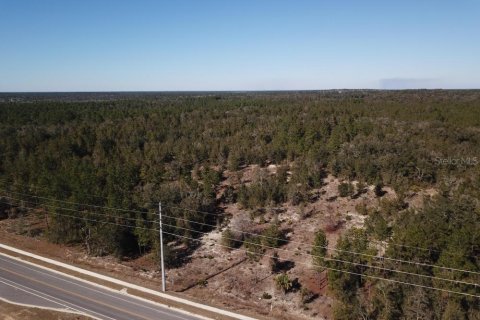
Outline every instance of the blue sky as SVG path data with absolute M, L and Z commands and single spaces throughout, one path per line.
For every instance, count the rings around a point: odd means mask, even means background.
M 61 0 L 0 0 L 0 91 L 44 91 L 179 90 L 267 90 L 353 88 L 480 88 L 480 0 L 432 1 L 425 0 L 381 1 L 222 0 L 118 1 Z

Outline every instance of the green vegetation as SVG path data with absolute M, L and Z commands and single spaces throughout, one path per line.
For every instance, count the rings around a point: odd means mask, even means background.
M 239 203 L 245 208 L 249 208 L 251 209 L 265 206 L 269 204 L 274 204 L 283 203 L 286 199 L 286 176 L 279 175 L 271 176 L 265 176 L 264 173 L 259 173 L 255 175 L 255 182 L 248 186 L 242 186 L 238 194 Z
M 241 242 L 237 237 L 231 230 L 232 229 L 226 228 L 222 233 L 222 245 L 226 247 L 226 249 L 233 249 L 237 247 Z
M 282 274 L 276 276 L 275 279 L 276 286 L 285 293 L 289 292 L 293 287 L 293 283 L 292 281 L 286 273 L 282 273 Z
M 345 197 L 352 196 L 354 191 L 354 188 L 352 184 L 350 183 L 342 182 L 344 183 L 339 184 L 338 188 L 339 196 L 341 197 Z
M 340 240 L 336 248 L 343 251 L 337 251 L 333 256 L 336 260 L 327 262 L 328 267 L 350 271 L 352 275 L 332 270 L 328 271 L 329 285 L 339 300 L 336 309 L 336 319 L 366 318 L 385 319 L 422 318 L 427 319 L 474 319 L 480 315 L 480 308 L 477 298 L 452 294 L 420 287 L 409 286 L 398 283 L 382 281 L 368 276 L 387 278 L 402 282 L 412 282 L 424 286 L 435 287 L 470 294 L 478 294 L 478 289 L 472 286 L 438 280 L 429 277 L 448 278 L 471 283 L 478 283 L 480 243 L 480 220 L 478 198 L 462 195 L 453 195 L 449 197 L 440 197 L 428 203 L 421 212 L 415 213 L 409 210 L 396 211 L 395 215 L 389 217 L 394 227 L 391 233 L 383 216 L 392 213 L 384 208 L 369 217 L 366 230 L 353 230 Z M 419 273 L 427 277 L 420 277 L 364 267 L 372 264 L 372 257 L 376 252 L 369 239 L 384 239 L 388 237 L 391 244 L 387 249 L 385 258 L 400 259 L 420 263 L 424 265 L 402 265 L 401 271 Z M 390 260 L 377 261 L 374 265 L 393 270 L 400 270 L 398 262 Z M 474 273 L 442 269 L 429 266 L 447 267 L 464 270 L 470 270 Z M 358 264 L 345 264 L 337 260 L 351 261 Z M 348 251 L 361 253 L 366 255 L 351 255 Z M 419 247 L 431 250 L 418 250 Z M 362 278 L 359 274 L 368 275 Z M 372 291 L 364 290 L 371 287 Z M 442 303 L 447 298 L 447 303 Z
M 268 293 L 264 292 L 262 295 L 262 299 L 266 299 L 267 300 L 272 299 L 272 296 Z
M 258 261 L 263 254 L 264 250 L 262 246 L 261 240 L 259 236 L 250 236 L 245 239 L 244 244 L 245 249 L 247 255 L 250 260 Z
M 282 234 L 279 228 L 279 227 L 278 223 L 273 223 L 268 226 L 268 227 L 262 234 L 261 241 L 262 245 L 267 248 L 275 248 L 279 247 L 282 243 Z
M 302 287 L 300 291 L 301 303 L 303 305 L 304 305 L 314 300 L 316 297 L 315 293 L 308 289 L 309 288 Z
M 21 102 L 0 103 L 0 187 L 1 191 L 0 218 L 24 217 L 29 208 L 43 208 L 37 212 L 45 220 L 47 238 L 56 243 L 83 245 L 90 255 L 113 254 L 120 258 L 159 252 L 157 202 L 162 201 L 164 219 L 165 243 L 176 242 L 185 246 L 166 246 L 168 266 L 178 265 L 195 248 L 196 238 L 224 220 L 221 204 L 236 203 L 251 212 L 253 218 L 268 212 L 267 208 L 287 203 L 302 207 L 313 198 L 327 173 L 347 181 L 359 181 L 356 190 L 349 182 L 339 185 L 340 197 L 360 197 L 369 185 L 373 185 L 380 209 L 357 205 L 366 220 L 365 229 L 351 231 L 337 243 L 337 251 L 329 253 L 321 248 L 327 244 L 325 233 L 316 233 L 314 255 L 353 262 L 319 261 L 323 266 L 352 272 L 327 271 L 330 290 L 337 298 L 336 317 L 340 319 L 362 318 L 383 319 L 459 319 L 480 317 L 480 306 L 475 298 L 453 295 L 446 297 L 444 292 L 386 282 L 356 275 L 361 274 L 412 282 L 412 277 L 362 266 L 380 265 L 394 269 L 400 267 L 388 261 L 377 262 L 367 256 L 379 253 L 372 241 L 384 240 L 394 244 L 385 248 L 385 257 L 425 262 L 431 266 L 402 266 L 405 271 L 477 283 L 479 278 L 470 273 L 446 271 L 434 266 L 443 266 L 480 272 L 480 204 L 480 91 L 344 91 L 268 93 L 122 96 L 122 99 L 87 100 L 33 99 Z M 283 244 L 273 238 L 281 238 L 280 226 L 273 224 L 261 234 L 272 238 L 254 236 L 244 239 L 244 247 L 252 258 L 258 259 L 267 247 L 277 247 Z M 226 171 L 238 171 L 249 165 L 259 165 L 249 181 L 226 187 L 222 197 L 216 198 Z M 431 188 L 440 192 L 419 212 L 410 211 L 405 202 L 408 193 Z M 419 284 L 478 294 L 479 289 L 424 277 L 415 280 Z M 401 198 L 393 201 L 382 200 L 391 187 Z M 227 229 L 221 240 L 230 246 L 232 231 Z M 263 168 L 270 164 L 276 165 L 277 174 L 268 174 Z M 280 282 L 288 290 L 288 276 L 283 275 Z M 19 219 L 17 231 L 23 232 L 23 220 Z M 366 255 L 351 255 L 347 251 L 361 252 Z M 421 252 L 414 247 L 431 248 Z
M 272 273 L 276 273 L 280 271 L 281 268 L 281 264 L 278 253 L 275 251 L 274 250 L 273 254 L 270 259 L 270 263 L 271 271 Z
M 314 266 L 320 270 L 323 270 L 322 266 L 326 265 L 325 264 L 324 257 L 326 256 L 327 252 L 328 243 L 325 232 L 322 230 L 318 230 L 315 234 L 315 236 L 313 244 L 311 253 L 313 257 L 313 262 Z
M 379 240 L 385 240 L 390 234 L 390 229 L 387 222 L 380 212 L 376 211 L 375 210 L 366 220 L 366 230 L 375 237 Z

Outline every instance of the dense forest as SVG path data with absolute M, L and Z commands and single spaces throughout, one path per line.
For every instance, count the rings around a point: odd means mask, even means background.
M 311 190 L 320 186 L 326 174 L 378 187 L 389 186 L 399 195 L 397 201 L 383 202 L 379 210 L 369 211 L 365 229 L 353 229 L 336 246 L 344 251 L 316 252 L 320 255 L 356 262 L 348 266 L 331 260 L 320 259 L 318 264 L 333 269 L 349 270 L 350 274 L 332 270 L 328 271 L 329 285 L 339 302 L 335 312 L 338 319 L 480 319 L 480 201 L 480 90 L 347 91 L 177 94 L 111 95 L 96 99 L 94 93 L 86 99 L 28 96 L 0 101 L 0 217 L 21 215 L 30 208 L 44 208 L 48 225 L 46 236 L 55 243 L 82 244 L 91 255 L 138 256 L 158 249 L 157 205 L 162 202 L 165 219 L 165 242 L 179 240 L 173 234 L 183 235 L 190 251 L 196 248 L 187 238 L 199 236 L 195 231 L 207 231 L 224 219 L 219 202 L 237 202 L 246 210 L 254 210 L 287 202 L 297 205 L 311 201 Z M 425 274 L 415 287 L 375 280 L 377 276 L 403 281 L 408 277 L 362 266 L 373 262 L 367 256 L 378 254 L 371 241 L 386 241 L 397 245 L 387 247 L 382 267 L 395 269 L 395 259 L 423 262 L 429 266 L 410 265 L 407 271 Z M 219 200 L 216 193 L 225 171 L 234 172 L 250 164 L 279 166 L 278 173 L 225 192 Z M 440 192 L 418 212 L 414 213 L 402 201 L 409 192 L 433 187 Z M 459 295 L 423 288 L 440 286 L 435 277 L 448 277 L 477 285 L 440 284 L 442 288 L 471 294 Z M 181 263 L 183 253 L 170 250 L 167 261 L 170 266 Z M 340 193 L 347 195 L 354 192 L 346 183 Z M 348 250 L 366 254 L 352 257 L 346 254 Z M 436 266 L 473 271 L 467 272 L 442 269 Z M 420 252 L 413 247 L 427 247 L 431 249 Z M 371 275 L 367 279 L 357 274 Z

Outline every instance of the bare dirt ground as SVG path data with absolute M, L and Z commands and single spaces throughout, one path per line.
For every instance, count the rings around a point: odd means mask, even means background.
M 312 257 L 308 255 L 316 231 L 321 229 L 326 231 L 329 246 L 334 246 L 342 234 L 352 227 L 362 227 L 366 217 L 365 213 L 358 212 L 358 207 L 374 208 L 379 206 L 380 199 L 374 195 L 373 186 L 367 186 L 363 193 L 355 197 L 339 197 L 338 186 L 342 181 L 330 175 L 325 178 L 322 187 L 313 191 L 315 200 L 301 207 L 288 204 L 267 209 L 261 220 L 257 218 L 252 220 L 248 211 L 242 209 L 236 204 L 223 204 L 227 218 L 221 227 L 203 236 L 200 245 L 191 256 L 189 262 L 179 268 L 171 269 L 167 273 L 167 286 L 169 290 L 179 292 L 197 300 L 218 306 L 241 311 L 248 311 L 274 319 L 332 319 L 332 307 L 334 300 L 329 293 L 325 273 L 319 273 L 312 264 Z M 26 221 L 4 220 L 0 222 L 0 240 L 4 243 L 35 252 L 42 255 L 66 261 L 94 271 L 115 276 L 154 289 L 159 289 L 161 284 L 157 265 L 152 256 L 148 255 L 129 261 L 119 261 L 112 257 L 88 257 L 80 246 L 68 247 L 49 243 L 35 232 L 17 235 L 18 228 L 27 226 L 29 230 L 42 229 L 42 221 L 27 218 Z M 248 258 L 243 248 L 230 250 L 221 246 L 221 232 L 227 228 L 255 233 L 269 224 L 273 219 L 277 219 L 288 240 L 286 244 L 276 250 L 281 259 L 293 262 L 285 269 L 290 279 L 297 279 L 300 287 L 309 289 L 316 297 L 308 303 L 302 303 L 299 290 L 285 294 L 276 287 L 270 265 L 270 257 L 273 253 L 273 249 L 267 249 L 263 257 L 256 261 Z M 250 166 L 245 168 L 240 172 L 231 173 L 227 171 L 219 193 L 228 185 L 238 187 L 240 183 L 250 183 L 261 170 L 265 170 L 269 174 L 276 174 L 276 168 L 273 164 L 265 168 Z M 410 199 L 412 206 L 421 206 L 423 197 L 435 194 L 434 189 L 412 193 Z M 393 189 L 385 187 L 383 199 L 394 199 L 396 195 Z
M 36 308 L 32 308 L 4 302 L 5 301 L 0 300 L 0 319 L 5 320 L 68 320 L 88 320 L 92 318 L 84 316 L 57 311 L 48 310 Z

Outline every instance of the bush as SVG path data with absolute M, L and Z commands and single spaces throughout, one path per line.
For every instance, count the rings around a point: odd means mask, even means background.
M 301 301 L 302 304 L 310 303 L 311 302 L 315 299 L 317 295 L 313 292 L 307 288 L 303 287 L 300 291 Z
M 357 195 L 361 195 L 361 194 L 365 193 L 366 189 L 366 184 L 360 181 L 360 182 L 357 183 L 356 187 L 356 191 Z
M 267 299 L 267 300 L 272 298 L 273 297 L 269 294 L 265 292 L 262 294 L 262 299 Z
M 274 273 L 278 273 L 281 268 L 281 264 L 279 258 L 278 253 L 275 251 L 270 259 L 271 272 Z
M 289 198 L 291 202 L 291 204 L 295 206 L 301 204 L 302 204 L 308 201 L 308 192 L 305 190 L 299 190 L 295 187 L 296 188 L 291 188 L 289 194 Z
M 247 252 L 247 255 L 251 260 L 258 261 L 260 257 L 263 253 L 263 250 L 261 242 L 258 236 L 251 236 L 244 241 L 244 245 Z
M 328 243 L 325 232 L 322 230 L 318 230 L 315 234 L 315 236 L 311 253 L 313 257 L 313 261 L 314 265 L 320 268 L 324 265 L 324 259 L 322 259 L 326 256 Z
M 374 192 L 377 197 L 381 197 L 386 193 L 383 190 L 383 183 L 379 181 L 375 184 L 374 191 Z
M 222 196 L 222 201 L 225 203 L 235 203 L 237 200 L 237 195 L 234 188 L 231 186 L 227 186 Z
M 238 247 L 240 243 L 240 241 L 236 235 L 230 230 L 232 229 L 226 228 L 222 233 L 222 239 L 221 241 L 223 246 L 230 248 L 228 249 L 233 249 Z
M 272 223 L 268 228 L 263 231 L 261 239 L 262 245 L 265 247 L 271 247 L 276 248 L 280 245 L 282 241 L 280 239 L 282 235 L 278 225 L 277 223 Z
M 365 224 L 367 232 L 372 233 L 374 234 L 376 238 L 380 240 L 384 240 L 389 237 L 391 232 L 391 228 L 389 227 L 387 222 L 382 215 L 382 214 L 377 211 L 376 211 L 370 215 L 366 220 Z
M 200 287 L 206 287 L 208 285 L 208 281 L 204 279 L 200 280 L 197 282 L 198 283 L 196 284 Z
M 337 231 L 342 225 L 342 221 L 336 219 L 330 218 L 329 218 L 326 224 L 325 229 L 326 232 L 330 232 L 331 233 Z
M 368 215 L 369 211 L 367 207 L 366 203 L 363 202 L 358 204 L 355 207 L 355 209 L 359 214 L 364 215 Z
M 282 273 L 275 278 L 275 282 L 278 288 L 284 292 L 285 293 L 289 292 L 293 287 L 293 283 L 290 279 L 288 275 L 286 273 Z
M 352 196 L 354 191 L 353 185 L 350 183 L 342 182 L 338 187 L 339 196 L 342 197 Z

